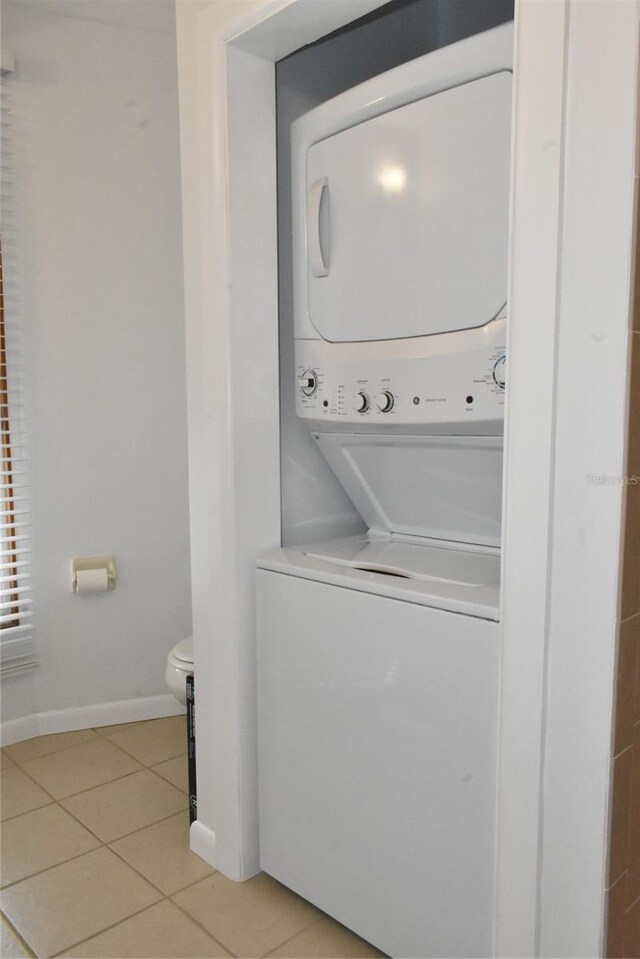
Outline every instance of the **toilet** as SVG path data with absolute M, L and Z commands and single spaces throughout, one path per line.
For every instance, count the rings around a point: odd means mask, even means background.
M 168 656 L 165 676 L 170 692 L 181 704 L 186 705 L 186 677 L 194 673 L 193 644 L 192 638 L 188 637 L 175 645 Z

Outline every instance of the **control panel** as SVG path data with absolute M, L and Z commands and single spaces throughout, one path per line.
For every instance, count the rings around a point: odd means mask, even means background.
M 481 328 L 443 335 L 381 343 L 335 344 L 322 340 L 296 340 L 297 385 L 296 406 L 298 416 L 319 423 L 352 426 L 361 431 L 385 427 L 384 431 L 395 431 L 402 427 L 460 427 L 462 432 L 475 421 L 486 425 L 503 420 L 507 375 L 507 361 L 505 343 L 505 321 L 503 317 Z

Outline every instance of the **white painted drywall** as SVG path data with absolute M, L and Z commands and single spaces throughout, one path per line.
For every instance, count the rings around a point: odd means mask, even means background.
M 21 5 L 30 4 L 38 7 L 41 11 L 71 17 L 97 21 L 162 33 L 175 38 L 175 0 L 89 0 L 30 0 L 19 0 Z
M 7 88 L 15 127 L 16 207 L 19 217 L 21 255 L 17 277 L 26 336 L 31 429 L 36 620 L 39 667 L 31 673 L 3 681 L 3 720 L 38 712 L 163 695 L 166 652 L 191 631 L 179 147 L 175 37 L 81 19 L 87 0 L 74 0 L 78 18 L 52 15 L 30 2 L 3 2 L 3 42 L 16 56 L 17 69 Z M 120 575 L 115 592 L 76 597 L 70 591 L 70 557 L 99 552 L 114 553 Z

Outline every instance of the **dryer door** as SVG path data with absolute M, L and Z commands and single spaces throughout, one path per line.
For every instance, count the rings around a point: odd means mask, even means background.
M 416 101 L 352 127 L 313 145 L 307 154 L 307 242 L 309 307 L 312 324 L 324 339 L 335 342 L 382 340 L 420 336 L 482 326 L 496 316 L 506 301 L 510 148 L 511 72 L 503 71 Z

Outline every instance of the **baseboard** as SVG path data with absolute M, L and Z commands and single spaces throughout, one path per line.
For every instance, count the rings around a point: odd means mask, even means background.
M 206 862 L 210 865 L 216 868 L 215 858 L 215 833 L 197 820 L 190 825 L 189 843 L 191 850 L 202 858 Z
M 38 736 L 40 729 L 37 714 L 32 714 L 27 716 L 4 722 L 0 725 L 0 745 L 5 746 Z
M 257 859 L 247 864 L 242 862 L 233 849 L 228 846 L 225 854 L 224 844 L 216 841 L 216 835 L 214 831 L 206 827 L 201 821 L 197 820 L 190 825 L 190 849 L 227 878 L 237 882 L 244 882 L 261 872 Z
M 9 745 L 40 735 L 63 732 L 81 729 L 161 718 L 185 713 L 185 708 L 170 694 L 104 703 L 39 713 L 4 722 L 0 725 L 0 741 L 3 746 Z

